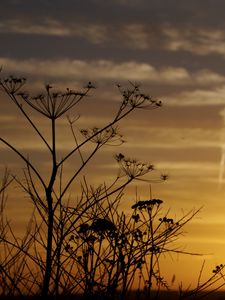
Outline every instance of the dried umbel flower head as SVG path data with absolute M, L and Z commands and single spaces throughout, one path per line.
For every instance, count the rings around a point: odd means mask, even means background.
M 162 174 L 161 173 L 160 178 L 162 181 L 166 181 L 169 177 L 169 175 L 167 174 Z
M 216 274 L 221 272 L 224 268 L 224 265 L 222 264 L 218 265 L 215 267 L 215 270 L 214 268 L 212 272 Z
M 121 153 L 119 153 L 119 154 L 115 156 L 116 161 L 119 163 L 122 173 L 126 175 L 128 178 L 133 179 L 140 177 L 154 170 L 154 166 L 152 165 L 153 164 L 140 162 L 135 159 L 127 158 Z
M 157 207 L 163 203 L 163 201 L 159 199 L 151 199 L 149 200 L 141 200 L 134 204 L 131 208 L 133 209 L 137 209 L 141 210 L 144 209 L 153 208 L 154 206 L 158 206 Z
M 11 95 L 11 99 L 18 105 L 21 105 L 18 100 L 22 100 L 35 110 L 47 117 L 51 119 L 57 119 L 69 110 L 78 103 L 79 103 L 84 96 L 86 96 L 89 91 L 95 87 L 93 85 L 90 81 L 82 92 L 75 91 L 68 88 L 66 88 L 64 92 L 60 91 L 61 92 L 54 91 L 53 87 L 49 84 L 46 84 L 43 92 L 36 95 L 32 96 L 25 92 L 20 90 L 26 82 L 26 79 L 23 77 L 16 77 L 12 75 L 6 78 L 0 79 L 0 88 L 8 94 Z
M 90 229 L 96 232 L 115 231 L 117 230 L 117 229 L 115 225 L 112 221 L 105 219 L 100 218 L 96 218 L 93 222 L 91 226 L 90 225 Z
M 100 144 L 104 144 L 117 146 L 122 144 L 125 141 L 122 139 L 122 135 L 119 132 L 117 127 L 110 126 L 109 128 L 101 129 L 97 127 L 95 127 L 91 129 L 81 129 L 80 131 L 83 136 L 91 141 L 100 145 Z
M 134 84 L 131 82 L 130 81 L 131 87 L 132 88 L 125 89 L 121 89 L 123 88 L 119 85 L 117 85 L 118 88 L 123 98 L 122 108 L 123 106 L 123 108 L 129 106 L 127 107 L 137 108 L 141 108 L 154 109 L 162 106 L 162 102 L 159 100 L 154 99 L 150 96 L 141 92 L 138 84 Z
M 78 233 L 86 234 L 89 229 L 90 229 L 90 225 L 86 223 L 82 223 L 84 224 L 81 224 L 79 228 Z
M 133 235 L 135 241 L 141 241 L 143 238 L 143 232 L 138 228 L 136 229 L 132 232 L 132 236 Z
M 174 224 L 174 220 L 172 218 L 162 217 L 164 218 L 160 218 L 159 221 L 165 223 L 167 223 L 173 225 Z
M 23 87 L 26 82 L 26 79 L 23 77 L 16 77 L 12 75 L 9 76 L 9 77 L 2 79 L 0 79 L 0 85 L 3 90 L 7 92 L 7 93 L 12 95 L 16 93 Z
M 178 230 L 176 229 L 179 228 L 180 225 L 178 221 L 177 223 L 173 218 L 169 218 L 165 216 L 166 217 L 160 218 L 159 219 L 160 223 L 165 225 L 166 229 L 171 232 L 174 230 Z
M 29 96 L 28 94 L 21 92 L 16 95 L 20 96 L 30 107 L 47 117 L 51 119 L 57 119 L 81 101 L 82 98 L 88 94 L 89 88 L 88 88 L 83 92 L 77 92 L 68 88 L 63 92 L 58 92 L 54 91 L 51 85 L 47 84 L 45 87 L 45 91 L 34 96 Z

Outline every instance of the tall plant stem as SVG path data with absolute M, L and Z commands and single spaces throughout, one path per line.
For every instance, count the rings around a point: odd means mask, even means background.
M 56 152 L 56 143 L 55 120 L 53 117 L 51 121 L 52 129 L 52 147 L 51 151 L 52 159 L 52 172 L 50 180 L 47 188 L 46 189 L 46 197 L 48 208 L 48 220 L 47 225 L 48 223 L 47 240 L 46 262 L 46 268 L 44 276 L 43 287 L 42 292 L 42 296 L 47 297 L 49 294 L 50 281 L 52 272 L 52 253 L 53 243 L 54 217 L 53 200 L 52 196 L 53 188 L 55 182 L 58 166 L 57 167 Z

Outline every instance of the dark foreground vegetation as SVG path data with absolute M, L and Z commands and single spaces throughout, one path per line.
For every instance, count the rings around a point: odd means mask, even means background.
M 177 300 L 181 299 L 178 291 L 161 291 L 160 295 L 158 295 L 158 293 L 153 291 L 152 296 L 152 298 L 148 298 L 144 297 L 144 295 L 136 291 L 132 291 L 134 292 L 129 292 L 125 299 L 123 300 L 145 300 L 149 299 L 168 300 Z M 197 299 L 218 300 L 224 300 L 225 298 L 225 292 L 220 291 L 222 292 L 215 292 L 208 294 L 207 292 L 199 293 L 198 296 L 192 297 L 188 299 Z M 62 300 L 96 300 L 108 300 L 112 299 L 112 298 L 102 297 L 94 297 L 96 296 L 91 297 L 87 297 L 79 295 L 74 295 L 68 296 L 62 295 L 57 297 L 57 299 Z M 0 298 L 2 299 L 0 300 L 22 300 L 20 299 L 27 300 L 40 300 L 44 298 L 40 296 L 13 296 L 15 297 L 8 296 L 4 296 Z M 49 295 L 48 299 L 50 299 L 54 300 L 55 298 L 54 296 L 50 297 Z M 114 298 L 115 299 L 120 299 L 118 298 Z
M 118 130 L 118 124 L 131 113 L 137 109 L 155 109 L 161 107 L 161 102 L 141 92 L 138 85 L 132 84 L 127 88 L 118 87 L 121 98 L 117 111 L 110 121 L 104 127 L 78 128 L 77 105 L 87 97 L 94 88 L 91 82 L 81 91 L 75 91 L 68 88 L 61 92 L 54 90 L 51 85 L 46 85 L 44 91 L 35 95 L 31 95 L 25 91 L 25 79 L 11 76 L 0 80 L 0 84 L 4 101 L 8 99 L 14 103 L 21 117 L 25 119 L 35 134 L 40 140 L 40 144 L 51 162 L 50 170 L 44 172 L 32 161 L 29 155 L 7 140 L 0 136 L 0 142 L 24 162 L 23 179 L 5 170 L 0 191 L 0 291 L 1 299 L 13 297 L 18 300 L 24 297 L 28 299 L 46 298 L 59 299 L 197 299 L 207 295 L 202 293 L 210 288 L 215 291 L 224 286 L 223 265 L 217 266 L 207 281 L 202 283 L 200 279 L 195 289 L 173 293 L 164 291 L 171 289 L 161 272 L 161 257 L 173 253 L 192 255 L 192 253 L 185 253 L 177 248 L 176 243 L 183 231 L 183 227 L 199 212 L 193 210 L 175 219 L 172 215 L 172 211 L 164 211 L 163 200 L 153 197 L 150 191 L 149 199 L 139 199 L 138 194 L 132 199 L 127 199 L 126 190 L 129 185 L 140 180 L 151 188 L 152 183 L 167 180 L 167 174 L 157 175 L 153 165 L 127 156 L 119 152 L 113 157 L 119 168 L 114 180 L 106 181 L 96 186 L 89 184 L 85 173 L 94 156 L 106 145 L 118 146 L 124 143 L 123 137 Z M 33 211 L 23 238 L 18 238 L 5 212 L 7 188 L 15 183 L 33 204 Z M 64 155 L 59 152 L 57 140 L 58 120 L 66 115 L 74 146 Z M 35 122 L 37 115 L 49 121 L 49 132 L 43 132 Z M 120 208 L 121 201 L 126 201 L 128 209 L 125 213 Z M 66 170 L 72 163 L 73 169 L 69 179 Z

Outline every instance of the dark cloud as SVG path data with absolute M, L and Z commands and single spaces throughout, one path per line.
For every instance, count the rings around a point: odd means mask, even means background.
M 225 57 L 225 36 L 223 31 L 224 23 L 223 10 L 225 6 L 224 1 L 218 0 L 181 1 L 173 0 L 169 1 L 155 0 L 149 1 L 145 0 L 139 1 L 135 0 L 131 1 L 123 0 L 112 1 L 94 0 L 61 1 L 57 0 L 53 1 L 13 0 L 8 1 L 2 0 L 0 6 L 0 33 L 1 43 L 0 56 L 23 59 L 35 57 L 43 59 L 67 57 L 81 59 L 110 59 L 115 61 L 134 60 L 148 62 L 156 66 L 166 64 L 196 69 L 202 67 L 207 61 L 212 69 L 222 71 L 220 59 Z
M 114 24 L 118 22 L 126 23 L 127 21 L 132 22 L 139 22 L 148 24 L 161 23 L 168 23 L 194 25 L 215 26 L 224 23 L 223 12 L 225 5 L 224 0 L 194 0 L 188 1 L 172 0 L 168 1 L 164 0 L 154 0 L 130 1 L 120 0 L 114 1 L 92 0 L 78 0 L 74 1 L 68 0 L 64 1 L 58 0 L 53 0 L 49 1 L 45 0 L 36 1 L 32 0 L 1 0 L 1 16 L 13 17 L 18 16 L 25 16 L 32 19 L 37 19 L 49 17 L 53 17 L 58 19 L 70 21 L 84 20 L 92 22 L 97 20 L 101 22 Z

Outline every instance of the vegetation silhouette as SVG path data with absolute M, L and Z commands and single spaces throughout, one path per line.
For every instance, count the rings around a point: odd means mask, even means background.
M 182 229 L 199 211 L 193 210 L 175 220 L 163 208 L 163 200 L 152 198 L 144 200 L 136 199 L 130 206 L 130 214 L 125 214 L 119 207 L 127 186 L 137 179 L 151 185 L 151 180 L 143 176 L 156 172 L 154 166 L 149 163 L 144 163 L 120 153 L 114 156 L 120 170 L 111 184 L 103 183 L 96 187 L 89 185 L 86 178 L 82 173 L 99 150 L 106 145 L 120 145 L 124 143 L 123 137 L 118 130 L 118 123 L 138 108 L 152 110 L 160 107 L 162 103 L 141 91 L 139 85 L 131 84 L 125 89 L 118 85 L 121 101 L 115 114 L 105 126 L 81 129 L 74 125 L 77 119 L 67 116 L 68 126 L 73 136 L 74 147 L 61 159 L 57 145 L 57 132 L 58 120 L 75 109 L 80 102 L 96 87 L 90 82 L 80 91 L 75 91 L 68 88 L 62 92 L 55 91 L 51 85 L 47 84 L 43 92 L 33 96 L 23 90 L 27 79 L 12 76 L 0 80 L 1 90 L 15 105 L 23 118 L 27 121 L 51 158 L 50 175 L 42 174 L 34 162 L 17 147 L 0 136 L 0 141 L 24 162 L 24 178 L 19 178 L 6 170 L 0 190 L 1 200 L 0 223 L 0 292 L 2 297 L 36 297 L 49 298 L 116 299 L 129 299 L 132 289 L 136 288 L 138 299 L 160 299 L 160 290 L 170 288 L 160 271 L 160 258 L 168 253 L 176 253 L 191 254 L 178 249 L 175 243 L 182 233 Z M 4 212 L 6 201 L 6 190 L 12 182 L 18 184 L 32 202 L 34 210 L 23 238 L 19 239 L 15 234 Z M 179 299 L 203 296 L 202 292 L 210 287 L 216 289 L 224 285 L 223 265 L 217 266 L 207 282 L 200 283 L 202 269 L 197 286 L 194 290 L 183 291 L 180 287 Z M 50 139 L 45 136 L 34 120 L 32 111 L 49 120 Z M 64 180 L 64 165 L 74 157 L 79 158 L 69 179 Z M 73 186 L 80 190 L 74 195 L 75 200 L 71 206 L 69 192 L 74 193 Z M 167 175 L 163 174 L 154 180 L 159 182 L 167 179 Z

